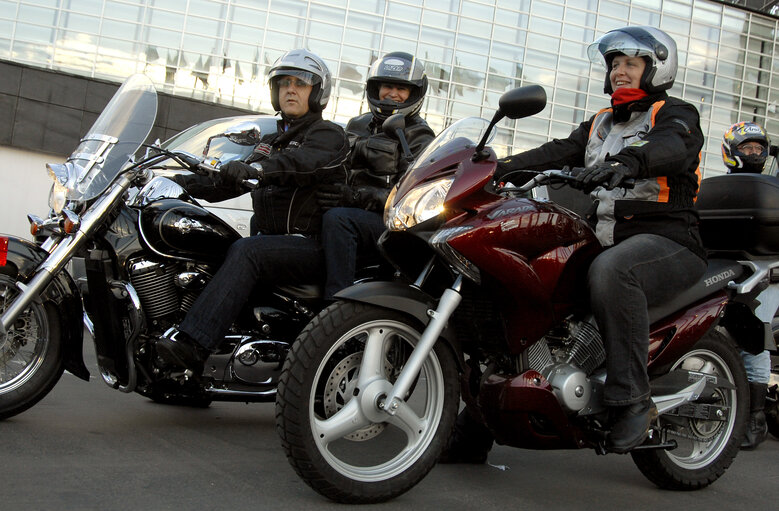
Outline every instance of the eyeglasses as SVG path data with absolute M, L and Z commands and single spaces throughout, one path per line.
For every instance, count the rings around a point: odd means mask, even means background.
M 765 149 L 763 145 L 756 142 L 747 142 L 742 144 L 737 147 L 738 151 L 743 153 L 747 155 L 752 154 L 761 154 Z
M 297 78 L 290 78 L 286 77 L 278 80 L 278 86 L 281 88 L 288 88 L 293 85 L 296 88 L 304 88 L 310 86 L 311 84 L 301 79 Z

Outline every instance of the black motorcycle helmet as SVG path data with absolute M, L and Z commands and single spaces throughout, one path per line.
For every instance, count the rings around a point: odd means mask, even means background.
M 428 86 L 428 80 L 423 67 L 411 54 L 403 52 L 393 52 L 387 54 L 378 60 L 371 66 L 366 84 L 366 94 L 371 112 L 375 118 L 381 121 L 394 114 L 401 113 L 408 117 L 414 115 L 420 111 Z M 383 83 L 391 83 L 409 86 L 410 94 L 407 100 L 401 104 L 389 99 L 379 100 L 379 89 Z
M 759 173 L 763 172 L 770 145 L 769 139 L 764 129 L 756 123 L 748 121 L 743 121 L 732 125 L 724 134 L 722 146 L 722 153 L 723 161 L 729 173 Z M 758 142 L 763 148 L 761 153 L 746 155 L 737 148 L 747 142 Z

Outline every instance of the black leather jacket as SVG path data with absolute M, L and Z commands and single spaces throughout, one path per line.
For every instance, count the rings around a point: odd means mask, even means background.
M 355 188 L 361 190 L 359 203 L 354 206 L 374 211 L 380 211 L 383 207 L 390 190 L 410 165 L 404 158 L 399 141 L 389 137 L 382 132 L 380 123 L 375 122 L 372 112 L 350 119 L 346 128 L 351 148 L 348 164 L 350 171 L 349 183 Z M 418 156 L 435 137 L 435 133 L 418 114 L 407 118 L 404 134 L 413 157 Z
M 320 113 L 310 112 L 301 118 L 287 121 L 282 118 L 278 123 L 278 132 L 264 136 L 255 152 L 245 161 L 261 163 L 264 173 L 264 185 L 251 192 L 254 213 L 251 224 L 251 233 L 316 235 L 320 232 L 322 211 L 316 199 L 316 189 L 319 184 L 338 182 L 346 179 L 345 163 L 349 148 L 346 136 L 342 128 L 333 122 L 323 120 Z M 191 195 L 213 202 L 224 200 L 241 194 L 209 179 L 196 176 L 187 176 L 183 185 Z

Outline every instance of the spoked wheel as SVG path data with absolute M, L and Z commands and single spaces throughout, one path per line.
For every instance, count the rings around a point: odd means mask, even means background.
M 712 405 L 702 408 L 695 418 L 687 417 L 675 410 L 660 416 L 657 424 L 663 442 L 676 441 L 677 448 L 670 450 L 645 450 L 631 452 L 633 460 L 646 477 L 662 488 L 681 490 L 695 490 L 709 485 L 721 476 L 738 453 L 748 415 L 749 396 L 746 375 L 739 354 L 730 338 L 724 332 L 716 330 L 697 343 L 691 351 L 683 355 L 672 367 L 705 374 L 709 378 L 729 383 L 734 389 L 727 389 L 719 386 L 714 397 L 706 402 Z M 705 412 L 709 415 L 705 418 L 701 416 Z
M 57 382 L 63 371 L 58 321 L 52 306 L 33 302 L 16 320 L 6 333 L 0 336 L 0 419 L 4 419 L 22 412 L 32 406 L 45 396 Z M 18 293 L 14 280 L 6 275 L 0 275 L 0 313 L 4 313 L 9 304 Z
M 421 326 L 407 316 L 393 311 L 367 305 L 343 302 L 328 307 L 304 329 L 287 357 L 280 381 L 276 406 L 277 428 L 289 460 L 299 475 L 316 491 L 335 501 L 350 503 L 368 503 L 388 500 L 409 490 L 429 472 L 443 448 L 453 426 L 459 402 L 456 363 L 449 347 L 439 342 L 424 362 L 423 367 L 401 405 L 389 413 L 380 408 L 421 335 Z

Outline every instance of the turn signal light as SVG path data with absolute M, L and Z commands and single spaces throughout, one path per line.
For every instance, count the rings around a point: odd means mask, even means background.
M 40 218 L 34 215 L 28 214 L 27 216 L 30 223 L 30 232 L 32 236 L 36 236 L 40 233 L 43 228 L 44 221 Z
M 80 217 L 76 214 L 69 210 L 65 209 L 64 208 L 63 212 L 62 228 L 66 234 L 70 234 L 78 230 L 80 226 Z

